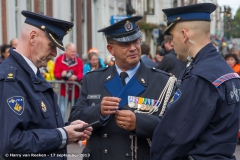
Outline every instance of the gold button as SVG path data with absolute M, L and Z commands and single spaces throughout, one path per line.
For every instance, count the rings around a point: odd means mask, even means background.
M 106 138 L 107 138 L 107 134 L 103 134 L 103 137 Z
M 104 154 L 108 154 L 106 153 L 108 152 L 106 148 L 103 152 Z
M 127 152 L 126 155 L 126 157 L 129 157 L 130 156 Z

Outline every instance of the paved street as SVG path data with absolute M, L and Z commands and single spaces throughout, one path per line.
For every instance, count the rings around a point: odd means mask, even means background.
M 81 157 L 81 153 L 83 149 L 83 147 L 78 146 L 80 145 L 74 144 L 72 144 L 68 146 L 68 153 L 71 153 L 73 156 L 69 157 L 68 160 L 79 160 L 83 159 Z M 235 153 L 236 159 L 236 160 L 240 160 L 240 145 L 237 145 Z M 76 156 L 75 158 L 74 156 L 75 154 Z

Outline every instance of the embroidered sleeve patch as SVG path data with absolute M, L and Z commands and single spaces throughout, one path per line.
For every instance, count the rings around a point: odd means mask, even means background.
M 182 94 L 180 90 L 178 89 L 175 93 L 171 100 L 170 101 L 168 105 L 169 107 L 171 105 L 178 100 L 181 95 Z
M 20 96 L 13 96 L 15 97 L 11 97 L 7 99 L 8 106 L 17 114 L 20 115 L 23 113 L 24 109 L 24 98 Z

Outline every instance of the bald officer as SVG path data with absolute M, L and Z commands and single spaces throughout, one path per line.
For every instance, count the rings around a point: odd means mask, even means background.
M 66 145 L 82 139 L 89 138 L 92 128 L 88 128 L 81 132 L 77 131 L 87 124 L 85 122 L 78 120 L 74 121 L 69 125 L 65 127 L 57 101 L 57 96 L 54 91 L 52 86 L 42 77 L 38 68 L 45 67 L 49 59 L 57 54 L 56 47 L 64 50 L 62 41 L 64 36 L 70 31 L 73 26 L 71 22 L 64 21 L 27 11 L 22 11 L 22 15 L 26 17 L 25 23 L 23 24 L 18 45 L 16 49 L 10 49 L 10 55 L 0 66 L 0 97 L 1 101 L 0 106 L 0 156 L 3 155 L 9 159 L 29 159 L 60 160 L 67 159 L 67 156 L 63 155 L 67 153 Z
M 211 160 L 215 159 L 222 160 L 235 160 L 234 152 L 237 142 L 238 124 L 239 120 L 240 82 L 239 75 L 235 73 L 228 65 L 210 41 L 210 14 L 216 9 L 216 5 L 211 3 L 203 3 L 199 4 L 167 9 L 162 9 L 168 18 L 168 25 L 165 34 L 169 34 L 173 36 L 174 49 L 177 53 L 177 57 L 182 60 L 188 60 L 188 66 L 180 76 L 178 83 L 179 87 L 168 105 L 167 110 L 165 114 L 154 132 L 151 150 L 151 160 Z

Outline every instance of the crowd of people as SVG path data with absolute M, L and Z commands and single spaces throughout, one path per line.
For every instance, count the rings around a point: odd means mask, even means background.
M 86 146 L 83 151 L 83 160 L 122 160 L 126 159 L 147 160 L 170 160 L 177 159 L 181 160 L 208 159 L 235 159 L 234 153 L 237 142 L 237 136 L 239 128 L 239 112 L 240 102 L 239 98 L 240 80 L 239 50 L 234 46 L 229 53 L 222 55 L 217 51 L 215 44 L 211 43 L 210 36 L 210 14 L 216 9 L 216 5 L 209 3 L 202 3 L 198 4 L 174 8 L 162 9 L 168 19 L 164 40 L 157 49 L 155 57 L 153 57 L 149 46 L 142 42 L 142 33 L 136 23 L 143 18 L 139 16 L 129 17 L 99 30 L 105 35 L 107 43 L 106 48 L 113 58 L 107 65 L 101 58 L 97 48 L 88 49 L 88 58 L 86 64 L 77 54 L 77 46 L 70 42 L 64 46 L 62 41 L 64 37 L 73 27 L 73 23 L 27 11 L 22 11 L 22 15 L 26 17 L 19 39 L 14 38 L 9 45 L 1 46 L 0 73 L 0 97 L 3 101 L 0 105 L 0 158 L 8 159 L 7 153 L 17 153 L 21 154 L 34 153 L 41 153 L 52 157 L 31 157 L 31 159 L 67 159 L 59 155 L 67 154 L 66 145 L 88 139 Z M 57 80 L 72 82 L 81 82 L 81 88 L 68 85 L 69 91 L 62 83 L 58 105 L 57 97 L 52 85 L 46 81 Z M 65 122 L 68 100 L 74 99 L 69 117 Z M 57 57 L 56 47 L 65 52 Z M 70 94 L 66 101 L 67 92 L 75 90 L 74 95 Z

